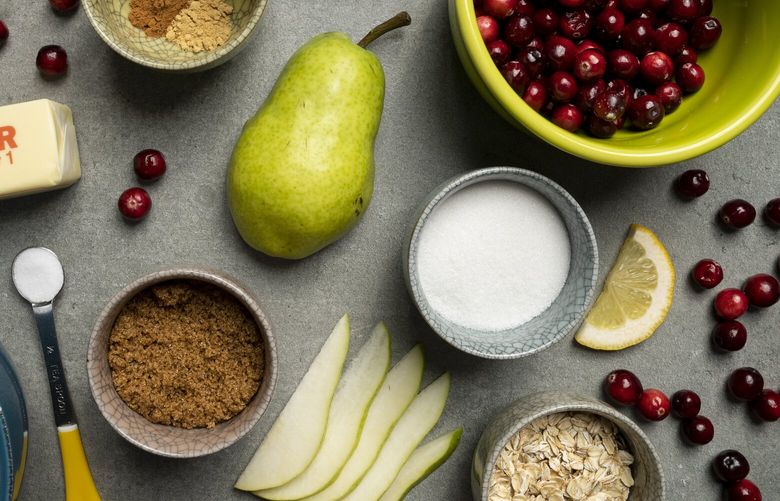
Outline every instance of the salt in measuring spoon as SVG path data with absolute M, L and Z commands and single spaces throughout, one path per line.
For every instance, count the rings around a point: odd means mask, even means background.
M 101 499 L 95 485 L 87 462 L 66 381 L 56 334 L 53 312 L 53 302 L 64 284 L 64 274 L 62 266 L 55 253 L 44 247 L 36 247 L 22 250 L 13 261 L 12 274 L 14 285 L 21 296 L 31 303 L 38 330 L 47 372 L 62 458 L 65 482 L 66 501 L 97 501 Z

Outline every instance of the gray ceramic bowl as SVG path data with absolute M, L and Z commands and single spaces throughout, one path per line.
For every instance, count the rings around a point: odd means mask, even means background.
M 493 167 L 479 170 L 451 179 L 435 190 L 422 204 L 403 250 L 404 270 L 407 287 L 416 306 L 431 328 L 448 343 L 465 352 L 485 358 L 498 359 L 511 359 L 530 355 L 543 350 L 564 337 L 577 327 L 592 303 L 594 287 L 598 276 L 598 254 L 596 240 L 587 216 L 570 194 L 550 179 L 531 171 L 508 167 Z M 571 260 L 569 272 L 563 289 L 549 308 L 528 322 L 510 329 L 496 332 L 482 331 L 456 324 L 445 318 L 431 307 L 420 284 L 417 255 L 420 235 L 430 216 L 440 203 L 459 190 L 480 182 L 496 180 L 512 181 L 532 188 L 549 200 L 559 213 L 566 226 L 571 246 Z
M 133 444 L 149 452 L 166 457 L 185 458 L 202 456 L 216 452 L 230 446 L 250 431 L 263 414 L 271 398 L 277 378 L 277 360 L 275 343 L 269 323 L 255 300 L 244 288 L 217 272 L 194 269 L 174 269 L 154 273 L 141 278 L 126 287 L 112 298 L 98 318 L 89 343 L 87 358 L 87 370 L 92 395 L 105 418 L 118 433 Z M 178 279 L 201 281 L 218 287 L 230 294 L 243 304 L 259 326 L 265 346 L 264 376 L 258 392 L 243 411 L 230 420 L 219 424 L 212 429 L 185 429 L 151 423 L 128 407 L 115 390 L 108 361 L 109 336 L 116 318 L 128 301 L 141 291 L 155 284 Z
M 495 417 L 482 434 L 474 453 L 471 475 L 472 492 L 474 501 L 488 501 L 489 482 L 499 455 L 504 446 L 515 433 L 536 419 L 547 415 L 568 411 L 593 413 L 603 417 L 614 423 L 626 438 L 634 458 L 633 473 L 635 484 L 631 490 L 629 501 L 663 501 L 665 497 L 664 476 L 660 460 L 651 442 L 638 426 L 631 420 L 605 403 L 591 398 L 554 392 L 545 392 L 527 396 L 518 400 Z
M 213 51 L 196 53 L 186 51 L 164 38 L 150 38 L 130 23 L 128 17 L 131 0 L 83 0 L 82 5 L 93 27 L 103 41 L 119 54 L 132 61 L 147 67 L 174 72 L 188 72 L 205 70 L 220 65 L 235 56 L 245 47 L 264 12 L 267 0 L 233 0 L 228 2 L 234 9 L 231 17 L 233 29 L 227 43 Z

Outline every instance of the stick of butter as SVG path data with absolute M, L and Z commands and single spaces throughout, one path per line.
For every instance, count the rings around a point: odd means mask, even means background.
M 67 187 L 79 180 L 81 172 L 75 129 L 73 123 L 71 110 L 67 106 L 45 99 L 0 107 L 0 199 L 20 196 Z

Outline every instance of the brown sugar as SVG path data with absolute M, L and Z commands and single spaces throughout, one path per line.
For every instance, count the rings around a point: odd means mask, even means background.
M 186 428 L 210 428 L 233 417 L 243 410 L 257 392 L 262 380 L 264 365 L 264 346 L 258 326 L 249 313 L 232 295 L 212 285 L 194 281 L 170 281 L 150 287 L 133 297 L 118 315 L 110 335 L 108 358 L 116 391 L 129 407 L 154 423 Z
M 167 29 L 179 12 L 189 5 L 191 0 L 131 0 L 130 5 L 130 10 L 128 17 L 131 24 L 135 27 L 144 31 L 148 37 L 160 37 L 165 36 Z

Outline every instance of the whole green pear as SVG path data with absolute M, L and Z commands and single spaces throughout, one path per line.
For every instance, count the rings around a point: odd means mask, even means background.
M 338 239 L 356 225 L 371 201 L 374 178 L 374 142 L 380 123 L 384 97 L 384 73 L 377 56 L 351 41 L 346 34 L 333 32 L 316 36 L 298 50 L 288 62 L 264 104 L 245 125 L 232 154 L 227 177 L 227 195 L 229 208 L 239 233 L 250 246 L 271 256 L 302 260 Z

